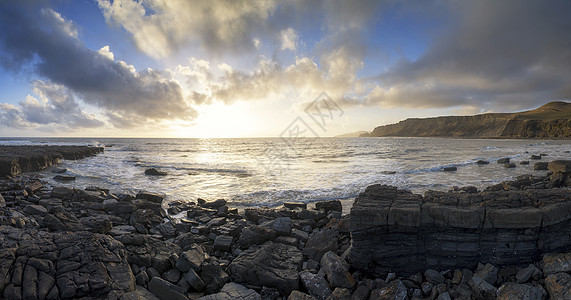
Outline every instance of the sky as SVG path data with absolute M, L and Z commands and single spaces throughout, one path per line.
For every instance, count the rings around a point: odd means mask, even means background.
M 470 1 L 438 0 L 417 1 L 269 0 L 0 0 L 0 136 L 115 137 L 278 137 L 294 129 L 315 136 L 330 136 L 363 130 L 413 117 L 519 111 L 536 108 L 550 101 L 571 99 L 571 1 L 497 0 Z

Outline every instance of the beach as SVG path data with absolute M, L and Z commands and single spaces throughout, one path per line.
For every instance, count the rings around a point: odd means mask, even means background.
M 563 299 L 569 296 L 571 249 L 571 196 L 569 192 L 571 165 L 569 161 L 547 162 L 548 176 L 526 175 L 481 189 L 471 186 L 456 187 L 450 191 L 432 191 L 422 195 L 387 185 L 371 185 L 360 193 L 349 211 L 345 211 L 340 200 L 318 201 L 309 206 L 300 202 L 284 202 L 281 206 L 238 209 L 227 200 L 165 201 L 164 195 L 139 190 L 136 194 L 116 193 L 94 186 L 83 189 L 70 187 L 64 183 L 54 186 L 37 173 L 22 173 L 4 177 L 0 182 L 0 245 L 0 289 L 4 298 L 53 299 L 79 298 L 136 299 L 331 299 L 404 299 L 411 298 L 440 299 L 463 298 L 488 299 L 530 296 L 534 299 Z

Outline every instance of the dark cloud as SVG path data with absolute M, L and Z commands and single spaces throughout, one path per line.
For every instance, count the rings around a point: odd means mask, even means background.
M 497 107 L 515 109 L 536 106 L 553 99 L 571 99 L 571 10 L 571 2 L 566 0 L 544 2 L 540 1 L 491 1 L 473 1 L 447 2 L 452 20 L 449 28 L 429 46 L 426 52 L 414 61 L 402 61 L 380 76 L 379 87 L 370 94 L 366 101 L 370 104 L 379 103 L 389 106 L 428 107 L 450 107 L 462 105 Z
M 0 3 L 0 29 L 1 63 L 6 69 L 17 70 L 29 68 L 38 75 L 56 84 L 62 85 L 79 96 L 87 103 L 98 107 L 110 116 L 115 126 L 130 127 L 149 121 L 171 120 L 175 119 L 191 120 L 196 116 L 196 112 L 185 99 L 181 88 L 177 83 L 161 72 L 150 69 L 138 72 L 125 62 L 113 60 L 112 54 L 106 49 L 95 51 L 87 48 L 78 38 L 75 26 L 61 17 L 58 13 L 48 8 L 40 8 L 36 6 L 21 6 L 16 3 L 4 1 Z

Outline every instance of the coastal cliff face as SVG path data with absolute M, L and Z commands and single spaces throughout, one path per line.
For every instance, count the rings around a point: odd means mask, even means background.
M 392 186 L 372 185 L 357 197 L 351 211 L 350 229 L 352 234 L 351 265 L 360 270 L 380 276 L 393 272 L 412 274 L 427 269 L 475 268 L 480 263 L 491 263 L 495 265 L 526 265 L 537 260 L 545 253 L 571 250 L 571 191 L 569 187 L 547 188 L 554 184 L 566 184 L 571 170 L 571 162 L 558 162 L 553 164 L 555 175 L 550 181 L 540 178 L 528 177 L 496 186 L 492 186 L 481 192 L 469 189 L 452 192 L 427 191 L 424 197 Z M 518 189 L 523 186 L 534 188 Z M 564 170 L 555 166 L 565 166 Z
M 476 138 L 571 138 L 571 104 L 564 102 L 551 102 L 537 109 L 518 113 L 498 113 L 469 116 L 451 116 L 421 119 L 415 118 L 405 120 L 395 124 L 376 127 L 370 134 L 360 135 L 367 137 L 385 137 L 389 136 L 400 137 L 453 137 Z

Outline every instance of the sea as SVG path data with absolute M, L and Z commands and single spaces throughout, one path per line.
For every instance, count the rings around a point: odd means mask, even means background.
M 37 173 L 50 185 L 80 188 L 95 186 L 108 189 L 116 193 L 136 193 L 142 190 L 162 194 L 169 201 L 196 201 L 198 197 L 207 200 L 226 199 L 233 206 L 241 208 L 266 206 L 275 207 L 287 202 L 313 203 L 318 201 L 338 199 L 343 200 L 344 206 L 350 206 L 355 197 L 369 185 L 387 184 L 422 194 L 428 190 L 448 190 L 456 186 L 475 186 L 480 189 L 525 174 L 544 175 L 547 171 L 534 171 L 534 163 L 541 160 L 530 160 L 531 155 L 544 155 L 541 161 L 571 158 L 571 140 L 522 140 L 430 138 L 387 138 L 300 138 L 293 141 L 276 138 L 186 139 L 134 138 L 0 138 L 0 145 L 89 145 L 106 147 L 103 154 L 75 161 L 64 160 L 56 167 L 67 168 L 67 174 L 77 178 L 72 182 L 58 182 L 53 179 L 52 168 Z M 507 157 L 517 164 L 517 168 L 507 168 L 495 161 Z M 166 172 L 167 176 L 149 176 L 144 173 L 150 167 Z M 441 169 L 448 166 L 456 166 L 458 171 L 446 172 Z M 489 161 L 487 165 L 475 164 L 479 160 Z M 520 161 L 530 161 L 530 165 L 520 165 Z

